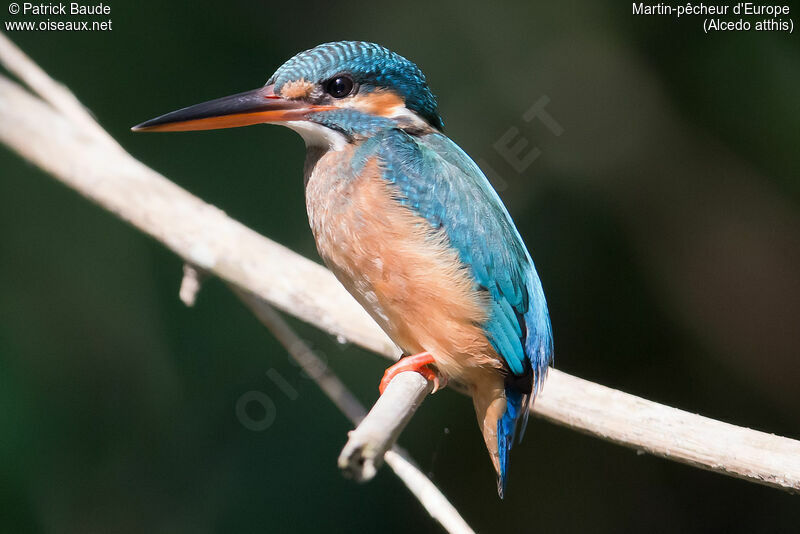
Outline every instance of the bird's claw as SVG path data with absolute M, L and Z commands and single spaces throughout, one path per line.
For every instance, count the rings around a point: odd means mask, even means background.
M 434 383 L 434 387 L 431 393 L 435 393 L 447 385 L 447 378 L 439 373 L 428 365 L 435 362 L 429 353 L 422 353 L 417 355 L 405 357 L 387 369 L 384 374 L 379 386 L 380 395 L 384 392 L 389 383 L 399 374 L 406 371 L 415 371 L 419 373 L 429 381 Z

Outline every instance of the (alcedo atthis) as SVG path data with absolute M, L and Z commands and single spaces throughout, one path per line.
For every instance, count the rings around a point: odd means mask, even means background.
M 425 76 L 415 64 L 377 44 L 345 41 L 323 44 L 294 56 L 279 68 L 263 87 L 178 110 L 138 125 L 133 131 L 181 131 L 215 129 L 266 123 L 283 125 L 301 134 L 307 148 L 304 171 L 308 217 L 320 256 L 340 281 L 406 355 L 385 373 L 380 390 L 400 371 L 415 370 L 438 383 L 451 379 L 466 385 L 472 396 L 477 419 L 497 475 L 499 495 L 504 496 L 509 455 L 516 436 L 523 434 L 532 400 L 542 387 L 553 353 L 552 331 L 544 293 L 529 252 L 502 201 L 474 161 L 443 133 L 443 122 Z

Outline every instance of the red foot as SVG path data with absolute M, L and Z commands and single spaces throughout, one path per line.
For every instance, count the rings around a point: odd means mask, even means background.
M 401 358 L 398 362 L 387 369 L 384 374 L 379 386 L 379 390 L 382 395 L 388 385 L 395 376 L 402 372 L 409 371 L 415 371 L 434 383 L 433 393 L 444 387 L 448 381 L 426 365 L 436 363 L 433 357 L 429 352 L 424 352 L 418 354 Z

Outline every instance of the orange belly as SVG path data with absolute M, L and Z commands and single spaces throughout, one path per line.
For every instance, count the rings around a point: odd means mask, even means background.
M 434 356 L 440 371 L 451 377 L 470 383 L 474 371 L 504 368 L 481 327 L 487 317 L 487 295 L 477 288 L 469 271 L 449 244 L 443 231 L 434 231 L 426 220 L 394 200 L 397 196 L 392 185 L 383 180 L 376 159 L 367 163 L 360 176 L 344 178 L 352 154 L 347 151 L 331 152 L 323 156 L 308 180 L 306 192 L 309 218 L 320 255 L 341 282 L 403 351 L 410 354 L 427 351 Z

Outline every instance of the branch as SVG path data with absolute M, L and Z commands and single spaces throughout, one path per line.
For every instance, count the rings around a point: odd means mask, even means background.
M 367 481 L 373 478 L 382 462 L 386 451 L 392 447 L 420 404 L 431 391 L 434 385 L 417 372 L 402 372 L 390 382 L 369 413 L 351 434 L 338 459 L 338 465 L 345 473 L 359 481 Z
M 411 491 L 419 498 L 422 491 L 419 486 L 425 481 L 430 487 L 425 493 L 439 496 L 434 499 L 447 501 L 439 491 L 399 449 L 394 449 L 395 461 L 390 461 L 387 455 L 417 408 L 432 389 L 432 385 L 418 373 L 400 373 L 388 386 L 368 414 L 365 409 L 340 380 L 309 348 L 271 306 L 260 298 L 232 286 L 233 291 L 284 346 L 290 355 L 316 383 L 327 396 L 356 427 L 350 434 L 347 442 L 338 459 L 338 465 L 347 475 L 359 481 L 367 481 L 373 478 L 384 459 L 402 479 L 401 472 L 407 474 L 408 480 L 403 479 Z M 195 293 L 198 287 L 197 273 L 192 267 L 184 265 L 184 278 L 180 292 L 182 300 L 188 305 L 193 305 Z M 192 288 L 191 299 L 184 299 L 185 288 L 188 284 Z M 456 514 L 460 518 L 454 508 L 444 519 Z
M 339 335 L 370 350 L 396 359 L 399 351 L 326 269 L 249 229 L 175 185 L 122 150 L 113 148 L 55 109 L 7 79 L 0 76 L 0 140 L 61 181 L 163 243 L 184 260 L 332 334 Z M 545 389 L 536 402 L 534 413 L 548 420 L 611 441 L 669 459 L 794 492 L 800 492 L 800 442 L 708 419 L 551 370 Z M 0 33 L 0 61 L 7 62 L 7 48 Z M 28 68 L 23 64 L 14 72 Z
M 356 425 L 367 411 L 344 385 L 304 343 L 263 297 L 252 292 L 247 281 L 272 254 L 300 257 L 226 217 L 222 212 L 192 196 L 140 163 L 122 150 L 88 114 L 75 98 L 64 97 L 61 86 L 51 80 L 0 32 L 0 61 L 24 80 L 35 79 L 34 88 L 45 95 L 56 94 L 56 101 L 41 101 L 0 74 L 0 139 L 26 157 L 64 182 L 162 242 L 186 260 L 179 298 L 188 306 L 193 305 L 203 277 L 210 271 L 228 281 L 236 294 L 273 333 L 292 356 L 339 409 Z M 385 461 L 434 519 L 451 534 L 475 534 L 439 489 L 424 475 L 404 451 L 396 447 L 385 453 Z M 292 302 L 291 284 L 303 284 L 318 278 L 325 281 L 319 290 L 336 288 L 333 276 L 325 269 L 305 259 L 305 265 L 299 265 L 301 278 L 296 281 L 279 280 L 273 287 L 262 280 L 261 286 L 273 288 L 272 295 Z M 234 262 L 216 261 L 217 255 L 226 253 L 221 247 L 230 238 L 229 246 L 239 243 L 241 252 L 253 247 L 251 260 L 236 255 L 235 247 L 227 252 L 233 254 Z M 395 347 L 375 334 L 373 342 L 388 354 Z M 327 312 L 310 304 L 305 313 L 310 318 Z M 216 232 L 205 242 L 197 238 L 216 226 Z M 248 271 L 235 260 L 254 261 L 254 268 Z M 29 122 L 42 121 L 36 131 L 28 131 Z M 346 298 L 347 294 L 334 290 L 332 300 Z M 284 277 L 292 267 L 291 262 L 280 272 Z M 82 153 L 70 153 L 80 147 L 87 149 Z M 198 216 L 211 220 L 201 224 Z M 53 167 L 44 166 L 45 161 L 53 162 Z M 352 306 L 356 317 L 361 310 Z M 127 193 L 131 208 L 125 205 Z M 87 118 L 95 127 L 87 127 Z
M 81 128 L 83 133 L 91 135 L 101 142 L 109 143 L 119 147 L 113 139 L 94 119 L 91 114 L 67 88 L 54 80 L 2 33 L 0 33 L 0 61 L 7 70 L 14 74 L 36 94 L 73 123 Z
M 344 384 L 293 330 L 275 310 L 261 299 L 247 292 L 234 288 L 234 292 L 275 336 L 291 356 L 350 421 L 355 425 L 363 420 L 361 427 L 369 420 L 369 416 L 365 419 L 366 410 Z M 404 451 L 396 447 L 388 451 L 388 447 L 380 451 L 379 460 L 384 460 L 426 509 L 432 517 L 442 525 L 447 532 L 455 534 L 474 534 L 473 531 L 439 489 L 425 476 Z M 423 382 L 422 397 L 428 393 L 426 380 L 416 373 L 402 373 L 390 386 L 406 375 L 412 375 Z

